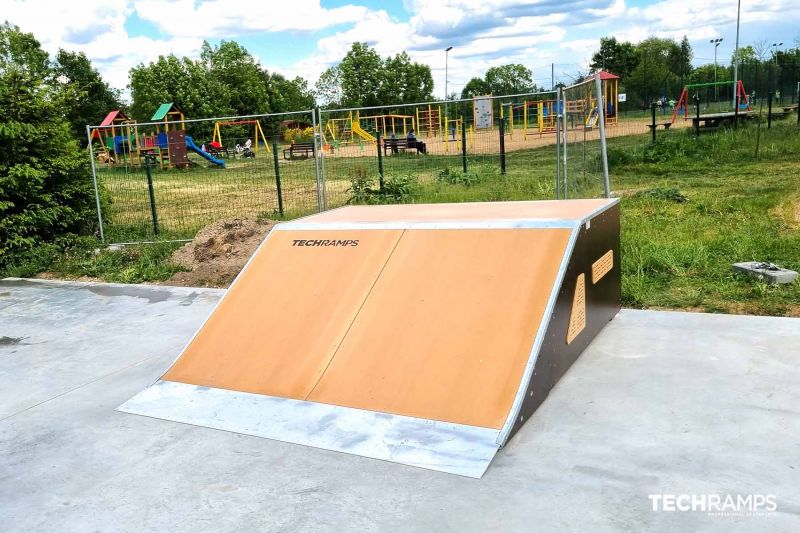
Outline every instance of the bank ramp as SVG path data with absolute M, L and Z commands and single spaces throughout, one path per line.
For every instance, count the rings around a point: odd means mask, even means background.
M 121 411 L 349 453 L 473 477 L 481 477 L 496 453 L 533 413 L 580 353 L 620 308 L 619 200 L 571 200 L 561 201 L 346 207 L 275 226 L 207 320 L 161 379 L 120 407 Z

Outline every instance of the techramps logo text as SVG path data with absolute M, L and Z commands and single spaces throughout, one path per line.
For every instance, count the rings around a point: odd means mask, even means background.
M 359 245 L 359 240 L 355 240 L 349 239 L 345 240 L 327 239 L 313 239 L 305 240 L 296 239 L 292 241 L 292 247 L 355 247 Z
M 652 511 L 681 512 L 701 512 L 706 513 L 710 516 L 766 516 L 774 513 L 777 509 L 777 503 L 776 496 L 772 494 L 672 494 L 649 494 L 648 497 L 652 504 Z

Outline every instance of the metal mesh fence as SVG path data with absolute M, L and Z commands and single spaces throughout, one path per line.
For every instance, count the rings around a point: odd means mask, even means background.
M 518 95 L 371 108 L 324 110 L 320 112 L 320 149 L 325 187 L 326 208 L 351 203 L 492 201 L 496 200 L 553 198 L 555 185 L 555 93 L 534 93 Z
M 286 219 L 348 204 L 453 202 L 550 199 L 558 197 L 595 197 L 603 194 L 599 133 L 591 118 L 591 82 L 564 89 L 564 93 L 548 92 L 357 109 L 340 109 L 239 117 L 187 120 L 177 109 L 165 116 L 166 121 L 136 124 L 120 114 L 108 125 L 87 127 L 105 241 L 132 242 L 159 239 L 189 239 L 204 226 L 225 218 Z
M 114 124 L 88 128 L 94 170 L 99 191 L 105 240 L 110 242 L 191 238 L 203 226 L 224 218 L 267 218 L 294 217 L 317 211 L 319 204 L 313 145 L 313 111 L 297 113 L 199 120 L 174 120 L 156 123 L 136 124 L 121 117 Z
M 592 78 L 584 82 L 563 88 L 560 93 L 561 118 L 559 132 L 563 142 L 559 143 L 560 155 L 559 167 L 561 179 L 557 192 L 561 198 L 591 198 L 605 195 L 605 180 L 603 155 L 604 149 L 602 136 L 605 132 L 605 125 L 610 129 L 618 126 L 615 109 L 616 102 L 610 101 L 606 93 L 604 84 L 599 85 Z

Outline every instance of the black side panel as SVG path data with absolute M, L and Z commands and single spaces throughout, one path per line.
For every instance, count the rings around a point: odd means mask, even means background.
M 513 436 L 545 399 L 553 387 L 605 325 L 616 315 L 621 306 L 620 233 L 619 203 L 589 221 L 589 228 L 584 224 L 581 228 L 550 318 L 543 343 L 534 367 L 534 372 L 519 414 L 509 435 Z M 577 278 L 580 273 L 585 274 L 586 303 L 586 327 L 567 345 L 567 335 Z M 613 249 L 613 268 L 596 284 L 592 284 L 592 264 L 609 251 Z

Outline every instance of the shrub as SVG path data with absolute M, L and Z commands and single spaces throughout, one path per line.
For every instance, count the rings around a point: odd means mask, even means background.
M 312 127 L 309 127 L 304 129 L 296 128 L 289 128 L 285 130 L 283 135 L 284 139 L 287 143 L 292 143 L 309 142 L 313 141 L 314 131 Z
M 53 74 L 48 56 L 33 37 L 6 23 L 0 26 L 0 266 L 7 263 L 16 255 L 24 252 L 43 242 L 50 242 L 60 236 L 90 232 L 94 229 L 95 211 L 93 186 L 86 154 L 80 150 L 61 111 L 66 100 L 75 95 L 67 94 L 52 82 Z
M 379 186 L 379 180 L 371 176 L 363 165 L 355 168 L 355 173 L 351 181 L 351 186 L 348 190 L 351 195 L 347 202 L 351 204 L 395 204 L 409 202 L 418 183 L 417 177 L 409 174 L 385 178 L 383 190 Z

